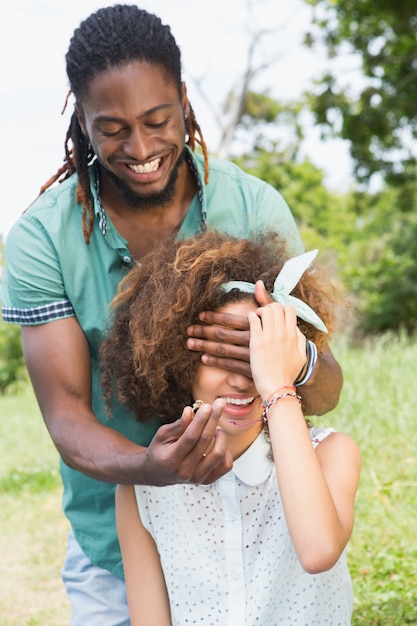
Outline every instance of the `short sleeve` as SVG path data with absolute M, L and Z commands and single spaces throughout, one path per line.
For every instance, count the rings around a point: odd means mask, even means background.
M 13 227 L 6 241 L 6 270 L 2 285 L 1 295 L 3 320 L 7 322 L 28 325 L 43 323 L 75 315 L 73 309 L 66 295 L 65 288 L 58 255 L 53 243 L 40 222 L 35 218 L 23 215 Z
M 329 427 L 325 428 L 316 428 L 312 427 L 309 432 L 311 441 L 314 448 L 315 448 L 325 439 L 330 435 L 335 432 L 335 429 Z
M 281 238 L 285 239 L 287 248 L 293 256 L 303 253 L 304 249 L 294 217 L 288 205 L 283 197 L 275 188 L 265 182 L 264 184 L 259 186 L 258 196 L 255 203 L 256 204 L 258 231 L 264 233 L 271 231 L 277 232 Z

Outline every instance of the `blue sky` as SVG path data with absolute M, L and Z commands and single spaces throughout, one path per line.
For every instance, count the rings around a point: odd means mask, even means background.
M 1 67 L 0 98 L 3 124 L 1 169 L 3 201 L 0 213 L 0 235 L 5 237 L 20 214 L 35 198 L 41 186 L 62 164 L 64 138 L 71 110 L 61 117 L 61 112 L 68 88 L 65 72 L 64 58 L 72 32 L 85 17 L 98 8 L 112 3 L 85 0 L 3 0 L 0 9 L 0 58 Z M 195 78 L 203 79 L 204 90 L 209 95 L 212 106 L 217 106 L 244 69 L 249 38 L 247 4 L 244 0 L 212 0 L 202 3 L 193 0 L 144 0 L 138 5 L 157 14 L 170 25 L 182 52 L 185 79 L 188 87 L 188 93 L 210 149 L 215 150 L 219 139 L 217 127 L 210 111 L 193 84 Z M 257 0 L 251 3 L 257 7 L 250 21 L 253 28 L 273 28 L 275 34 L 268 39 L 263 50 L 264 59 L 272 55 L 278 57 L 271 70 L 261 76 L 259 87 L 270 89 L 272 95 L 280 99 L 296 97 L 324 65 L 324 60 L 301 47 L 301 35 L 309 23 L 310 9 L 302 0 Z M 319 141 L 317 131 L 311 130 L 306 149 L 313 161 L 327 172 L 328 183 L 335 188 L 347 187 L 349 183 L 349 163 L 346 147 L 340 142 L 325 144 Z

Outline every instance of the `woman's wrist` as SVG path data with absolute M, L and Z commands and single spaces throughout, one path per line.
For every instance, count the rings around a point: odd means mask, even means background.
M 274 392 L 269 395 L 267 399 L 263 401 L 263 407 L 262 420 L 265 425 L 268 424 L 268 415 L 269 411 L 274 404 L 279 401 L 284 400 L 295 400 L 299 403 L 300 407 L 302 403 L 302 398 L 296 391 L 295 387 L 292 385 L 283 385 Z
M 268 392 L 261 394 L 261 396 L 264 402 L 270 402 L 274 396 L 291 391 L 296 393 L 296 389 L 294 385 L 290 383 L 286 383 L 286 384 L 279 385 L 275 387 L 273 391 L 269 393 Z

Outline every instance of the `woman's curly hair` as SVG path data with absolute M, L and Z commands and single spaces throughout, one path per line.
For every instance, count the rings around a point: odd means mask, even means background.
M 227 281 L 240 280 L 254 283 L 259 279 L 264 281 L 267 291 L 272 291 L 274 282 L 285 261 L 289 258 L 284 242 L 276 234 L 262 235 L 258 241 L 237 239 L 217 232 L 210 231 L 186 240 L 177 240 L 166 242 L 144 258 L 142 264 L 132 269 L 122 281 L 112 305 L 113 313 L 112 325 L 102 346 L 101 355 L 103 389 L 109 412 L 113 395 L 132 410 L 140 422 L 158 414 L 162 421 L 169 422 L 178 418 L 186 405 L 192 403 L 191 388 L 200 362 L 200 354 L 186 348 L 187 327 L 200 322 L 199 315 L 202 311 L 218 309 L 232 301 L 252 300 L 253 296 L 235 289 L 226 294 L 221 285 Z M 292 294 L 309 304 L 326 325 L 330 333 L 334 326 L 334 306 L 336 290 L 328 276 L 315 266 L 303 275 Z M 315 343 L 320 353 L 329 337 L 310 324 L 298 319 L 299 329 Z

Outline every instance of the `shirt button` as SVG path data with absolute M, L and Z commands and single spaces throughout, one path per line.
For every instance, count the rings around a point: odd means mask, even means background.
M 123 262 L 127 264 L 130 264 L 131 262 L 131 257 L 126 255 L 126 256 L 123 257 Z

